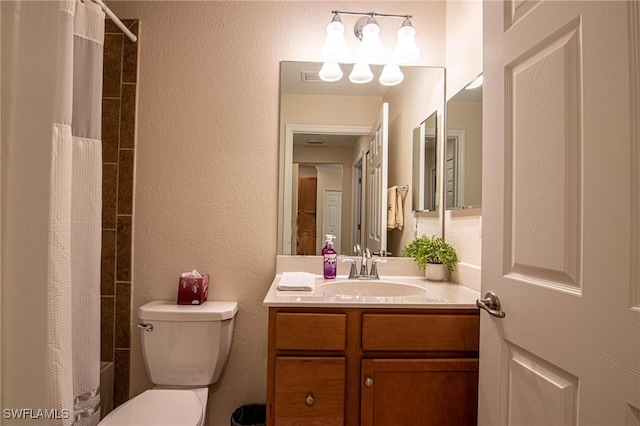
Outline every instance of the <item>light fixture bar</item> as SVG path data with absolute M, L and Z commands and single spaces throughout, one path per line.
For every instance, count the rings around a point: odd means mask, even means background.
M 339 11 L 335 10 L 330 13 L 337 14 L 344 14 L 349 15 L 366 16 L 373 17 L 377 16 L 382 17 L 408 18 L 412 18 L 412 15 L 385 14 L 374 12 L 362 13 L 364 12 L 357 12 Z

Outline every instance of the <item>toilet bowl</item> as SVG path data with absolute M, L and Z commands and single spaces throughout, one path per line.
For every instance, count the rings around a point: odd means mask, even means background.
M 99 426 L 202 426 L 205 421 L 209 385 L 217 381 L 228 358 L 232 338 L 234 321 L 237 308 L 237 302 L 206 302 L 199 306 L 177 305 L 173 302 L 155 301 L 140 307 L 138 313 L 144 358 L 149 378 L 157 386 L 140 394 L 115 409 L 100 422 Z

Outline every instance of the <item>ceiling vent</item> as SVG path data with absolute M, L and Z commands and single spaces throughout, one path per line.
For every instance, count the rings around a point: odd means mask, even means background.
M 319 78 L 319 72 L 315 71 L 301 71 L 301 79 L 303 83 L 321 83 L 324 81 Z
M 325 140 L 323 139 L 306 139 L 306 143 L 309 145 L 321 145 L 325 143 Z

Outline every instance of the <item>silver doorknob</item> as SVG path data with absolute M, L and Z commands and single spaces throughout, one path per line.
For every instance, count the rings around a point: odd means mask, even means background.
M 374 383 L 373 379 L 370 377 L 366 377 L 365 382 L 365 386 L 368 387 L 372 387 Z
M 487 311 L 491 315 L 499 318 L 503 318 L 507 315 L 501 309 L 499 298 L 492 292 L 488 292 L 485 294 L 485 298 L 476 300 L 476 306 Z
M 310 406 L 314 404 L 315 401 L 312 395 L 310 394 L 306 397 L 305 401 L 306 405 Z

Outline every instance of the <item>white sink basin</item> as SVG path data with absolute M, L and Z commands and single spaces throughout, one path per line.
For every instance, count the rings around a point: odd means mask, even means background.
M 345 281 L 340 281 L 323 284 L 316 288 L 316 293 L 321 295 L 327 293 L 338 295 L 357 296 L 365 296 L 388 297 L 404 296 L 423 295 L 428 291 L 423 287 L 404 283 L 380 280 L 347 280 Z

